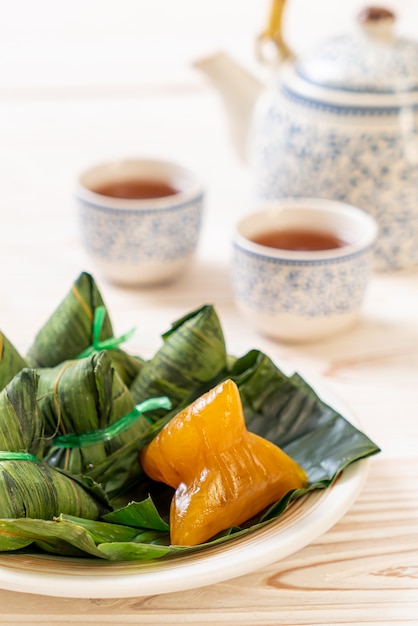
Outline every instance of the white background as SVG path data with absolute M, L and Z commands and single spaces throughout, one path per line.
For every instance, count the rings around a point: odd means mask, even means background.
M 137 85 L 186 76 L 190 62 L 200 55 L 223 49 L 251 62 L 253 58 L 253 47 L 256 36 L 266 25 L 271 0 L 73 0 L 66 2 L 55 0 L 1 0 L 0 41 L 0 93 L 12 88 L 112 85 Z M 350 29 L 359 11 L 368 4 L 363 0 L 288 0 L 285 15 L 285 30 L 289 44 L 297 53 L 330 35 Z M 418 0 L 388 0 L 382 4 L 396 12 L 398 33 L 418 38 Z

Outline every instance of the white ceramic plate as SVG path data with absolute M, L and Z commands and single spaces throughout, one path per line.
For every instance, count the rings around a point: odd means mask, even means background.
M 89 598 L 116 598 L 152 595 L 185 590 L 219 582 L 245 574 L 282 559 L 307 545 L 329 529 L 343 516 L 360 493 L 367 475 L 368 458 L 349 465 L 330 488 L 313 492 L 295 501 L 283 515 L 260 529 L 229 542 L 191 554 L 158 560 L 150 563 L 134 562 L 116 563 L 98 560 L 50 556 L 46 555 L 0 554 L 0 588 L 15 591 L 62 597 Z M 344 408 L 344 415 L 355 424 L 351 415 Z M 337 403 L 333 401 L 331 405 L 337 408 Z

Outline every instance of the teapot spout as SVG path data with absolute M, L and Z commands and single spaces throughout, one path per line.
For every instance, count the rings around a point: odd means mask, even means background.
M 195 61 L 193 65 L 207 75 L 213 84 L 218 90 L 222 98 L 227 115 L 230 121 L 231 134 L 232 140 L 239 155 L 242 159 L 246 161 L 248 136 L 255 104 L 263 88 L 262 83 L 248 72 L 224 52 L 219 52 L 210 56 Z

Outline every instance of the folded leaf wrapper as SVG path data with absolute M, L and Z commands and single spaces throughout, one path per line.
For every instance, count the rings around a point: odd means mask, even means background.
M 70 291 L 37 334 L 33 344 L 27 354 L 27 360 L 32 367 L 53 367 L 64 361 L 75 358 L 91 345 L 93 336 L 93 321 L 96 308 L 105 304 L 93 278 L 88 273 L 82 273 L 74 283 Z M 100 339 L 107 339 L 113 335 L 112 325 L 108 315 L 106 314 L 101 330 Z
M 20 371 L 0 393 L 0 451 L 21 452 L 27 452 L 35 456 L 41 456 L 44 447 L 43 428 L 43 422 L 38 410 L 37 399 L 38 374 L 33 370 L 27 368 Z
M 38 378 L 35 370 L 25 369 L 18 373 L 0 394 L 0 518 L 25 517 L 47 519 L 65 513 L 93 519 L 99 518 L 108 508 L 107 501 L 103 492 L 92 480 L 68 475 L 36 460 L 36 455 L 40 456 L 44 445 L 43 432 L 43 423 L 39 413 L 36 399 Z M 21 459 L 17 460 L 13 457 L 20 455 Z M 25 458 L 26 453 L 34 458 Z M 6 459 L 9 451 L 11 459 Z
M 212 305 L 205 305 L 173 323 L 172 328 L 162 336 L 163 344 L 153 358 L 144 365 L 130 387 L 132 395 L 136 403 L 141 402 L 147 398 L 165 395 L 169 397 L 175 410 L 188 401 L 189 397 L 201 388 L 206 389 L 211 382 L 227 365 L 227 356 L 224 336 L 219 319 Z
M 109 346 L 108 350 L 115 368 L 119 373 L 126 384 L 130 384 L 142 368 L 143 360 L 139 357 L 133 356 L 118 348 L 118 341 L 114 340 L 114 347 L 112 347 L 113 330 L 111 321 L 100 292 L 92 276 L 83 272 L 74 283 L 70 291 L 37 334 L 33 344 L 26 355 L 27 363 L 32 367 L 50 368 L 60 364 L 65 361 L 77 358 L 90 348 L 92 353 L 101 349 L 95 350 L 94 342 L 95 316 L 99 309 L 104 309 L 97 339 L 101 342 L 108 340 Z
M 19 353 L 4 334 L 0 332 L 0 390 L 4 388 L 12 379 L 17 373 L 27 366 L 26 361 Z

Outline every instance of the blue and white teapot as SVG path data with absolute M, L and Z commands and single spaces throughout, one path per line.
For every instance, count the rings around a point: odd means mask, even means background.
M 269 201 L 285 197 L 318 197 L 342 200 L 366 210 L 378 221 L 379 230 L 375 259 L 375 268 L 386 270 L 418 265 L 418 42 L 394 37 L 394 14 L 385 8 L 366 8 L 359 16 L 357 28 L 353 33 L 333 37 L 307 55 L 295 60 L 289 54 L 278 29 L 276 37 L 279 47 L 287 58 L 282 64 L 278 81 L 260 95 L 262 87 L 226 56 L 220 54 L 196 64 L 217 81 L 233 115 L 234 131 L 243 144 L 242 123 L 251 127 L 250 158 L 254 180 L 255 195 L 258 201 Z M 275 0 L 273 4 L 275 20 L 283 8 L 284 0 Z M 249 115 L 256 102 L 252 123 L 248 125 Z

